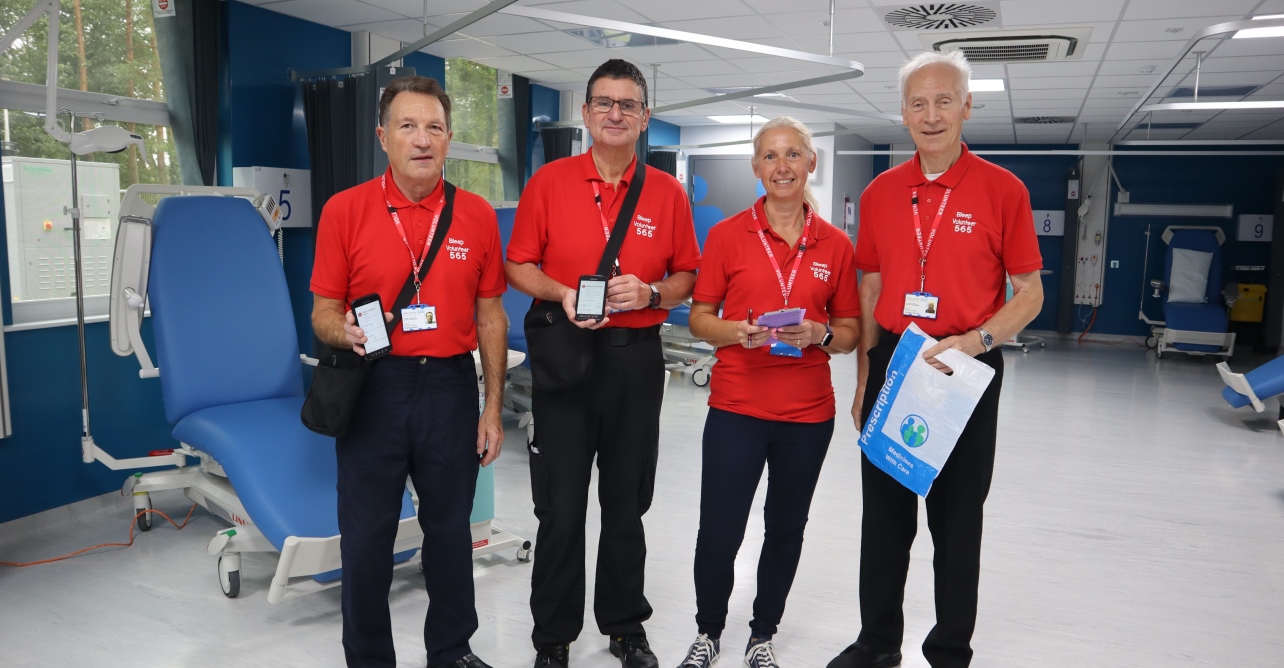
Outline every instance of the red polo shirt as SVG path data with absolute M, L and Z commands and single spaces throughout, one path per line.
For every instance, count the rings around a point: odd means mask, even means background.
M 982 325 L 1002 307 L 1005 301 L 1005 274 L 1018 275 L 1041 269 L 1042 261 L 1033 225 L 1028 191 L 1020 180 L 1010 172 L 970 153 L 964 144 L 960 159 L 934 182 L 925 179 L 917 156 L 879 175 L 863 192 L 860 203 L 860 225 L 856 246 L 856 268 L 881 274 L 881 292 L 873 314 L 880 325 L 891 332 L 902 333 L 912 321 L 928 334 L 939 338 L 963 333 Z M 919 252 L 910 194 L 917 188 L 923 243 L 927 243 L 947 188 L 951 192 L 926 261 L 924 290 L 939 298 L 939 313 L 935 320 L 903 315 L 905 295 L 920 290 Z
M 625 198 L 623 194 L 632 178 L 637 157 L 627 168 L 618 188 L 607 184 L 599 174 L 590 152 L 545 164 L 529 181 L 518 204 L 512 236 L 506 253 L 509 262 L 539 264 L 546 275 L 567 287 L 577 287 L 580 276 L 595 273 L 607 243 L 601 215 L 594 199 L 593 183 L 598 185 L 607 222 L 612 229 Z M 631 274 L 648 283 L 658 282 L 673 273 L 697 270 L 701 261 L 688 199 L 680 183 L 669 174 L 647 166 L 646 179 L 634 213 L 634 219 L 621 246 L 619 261 L 622 274 Z M 641 309 L 610 314 L 607 327 L 642 328 L 662 323 L 669 312 L 665 309 Z
M 816 346 L 805 347 L 801 358 L 771 355 L 766 346 L 750 349 L 735 343 L 717 350 L 718 362 L 711 379 L 709 406 L 767 420 L 811 423 L 822 422 L 835 417 L 835 401 L 830 375 L 829 354 Z M 709 304 L 723 303 L 724 319 L 745 319 L 752 308 L 754 316 L 786 307 L 779 280 L 758 234 L 758 227 L 748 209 L 713 226 L 706 240 L 703 259 L 692 299 Z M 831 318 L 854 318 L 861 314 L 853 248 L 848 236 L 817 216 L 812 217 L 812 230 L 790 295 L 789 306 L 806 308 L 805 318 L 827 324 Z M 767 225 L 762 198 L 754 205 L 787 285 L 797 252 Z
M 349 302 L 366 294 L 379 293 L 384 309 L 389 311 L 413 269 L 408 244 L 422 258 L 433 218 L 443 204 L 444 180 L 421 202 L 410 202 L 398 189 L 389 170 L 385 171 L 387 201 L 379 177 L 334 195 L 324 207 L 319 224 L 310 290 L 320 296 Z M 452 224 L 421 289 L 421 302 L 436 307 L 438 329 L 404 332 L 399 324 L 391 336 L 392 355 L 446 357 L 476 350 L 475 299 L 500 296 L 506 287 L 502 263 L 502 249 L 495 211 L 484 199 L 470 192 L 456 188 Z M 397 209 L 406 237 L 404 241 L 387 209 L 388 202 Z

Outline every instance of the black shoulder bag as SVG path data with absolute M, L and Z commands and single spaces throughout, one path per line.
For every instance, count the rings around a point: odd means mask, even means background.
M 568 319 L 561 301 L 536 301 L 525 316 L 524 321 L 533 384 L 537 389 L 558 390 L 574 387 L 588 380 L 592 373 L 594 349 L 592 330 L 581 328 Z M 637 160 L 633 181 L 629 186 L 596 273 L 609 276 L 627 234 L 644 182 L 646 167 L 642 160 Z
M 327 436 L 339 437 L 345 434 L 371 365 L 379 360 L 369 361 L 349 348 L 345 349 L 324 344 L 321 349 L 311 385 L 301 411 L 301 420 L 309 430 Z M 418 275 L 421 284 L 447 236 L 453 216 L 455 188 L 451 183 L 444 183 L 445 201 L 438 228 Z M 387 325 L 390 335 L 400 322 L 402 310 L 409 305 L 415 291 L 416 276 L 412 271 L 390 311 L 394 317 Z

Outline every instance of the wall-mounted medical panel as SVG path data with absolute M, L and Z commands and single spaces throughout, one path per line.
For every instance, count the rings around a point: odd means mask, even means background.
M 2 163 L 10 277 L 14 302 L 73 297 L 75 288 L 72 218 L 64 209 L 72 205 L 70 161 L 19 157 L 4 157 Z M 78 165 L 79 203 L 82 213 L 81 237 L 84 266 L 84 288 L 86 296 L 106 295 L 110 287 L 111 260 L 118 214 L 120 191 L 119 165 L 79 161 Z

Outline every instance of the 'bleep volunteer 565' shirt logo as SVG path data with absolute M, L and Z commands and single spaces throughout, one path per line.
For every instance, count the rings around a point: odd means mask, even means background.
M 832 272 L 827 263 L 813 261 L 811 268 L 814 277 L 819 280 L 826 282 L 827 283 Z
M 446 248 L 449 254 L 449 259 L 456 260 L 466 261 L 470 249 L 465 246 L 466 241 L 459 239 L 447 237 Z
M 635 234 L 642 237 L 653 238 L 657 229 L 656 225 L 652 224 L 652 219 L 638 214 L 634 221 Z
M 953 223 L 955 232 L 964 233 L 972 233 L 973 229 L 976 224 L 972 214 L 959 211 L 955 213 Z

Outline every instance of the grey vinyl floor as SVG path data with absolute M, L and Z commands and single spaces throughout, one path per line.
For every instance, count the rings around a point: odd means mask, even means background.
M 1261 415 L 1227 408 L 1218 395 L 1221 385 L 1211 360 L 1180 357 L 1161 359 L 1132 347 L 1052 341 L 1046 350 L 1008 351 L 996 472 L 987 510 L 978 627 L 975 636 L 976 666 L 1284 666 L 1284 439 L 1274 424 L 1275 402 Z M 221 522 L 200 510 L 183 532 L 160 524 L 131 547 L 27 569 L 0 569 L 0 666 L 341 666 L 339 590 L 333 589 L 271 605 L 265 599 L 276 558 L 251 554 L 244 559 L 241 598 L 222 596 L 205 545 Z M 820 668 L 855 637 L 859 627 L 857 601 L 860 501 L 859 455 L 852 421 L 840 418 L 814 502 L 801 565 L 776 645 L 782 666 Z M 647 630 L 663 666 L 676 666 L 695 633 L 692 564 L 697 522 L 700 439 L 707 392 L 676 375 L 664 405 L 656 501 L 646 520 L 648 539 L 647 593 L 656 611 Z M 497 668 L 530 666 L 529 567 L 505 552 L 475 561 L 479 627 L 473 649 Z M 132 513 L 128 499 L 112 494 L 0 526 L 0 560 L 30 561 L 125 537 Z M 496 523 L 532 540 L 535 534 L 522 432 L 509 422 L 505 449 L 497 465 Z M 926 667 L 918 647 L 933 622 L 930 536 L 922 513 L 906 593 L 905 667 Z M 398 570 L 390 597 L 400 666 L 423 666 L 422 623 L 427 600 L 416 568 Z M 739 666 L 754 590 L 763 484 L 739 562 L 722 666 Z M 591 618 L 591 586 L 585 631 L 571 650 L 574 666 L 616 666 Z M 833 364 L 841 417 L 854 392 L 853 360 L 844 357 Z M 156 496 L 156 507 L 181 518 L 191 503 L 175 494 Z M 595 551 L 598 523 L 592 505 L 588 523 L 590 556 Z M 1241 370 L 1261 360 L 1236 361 Z

